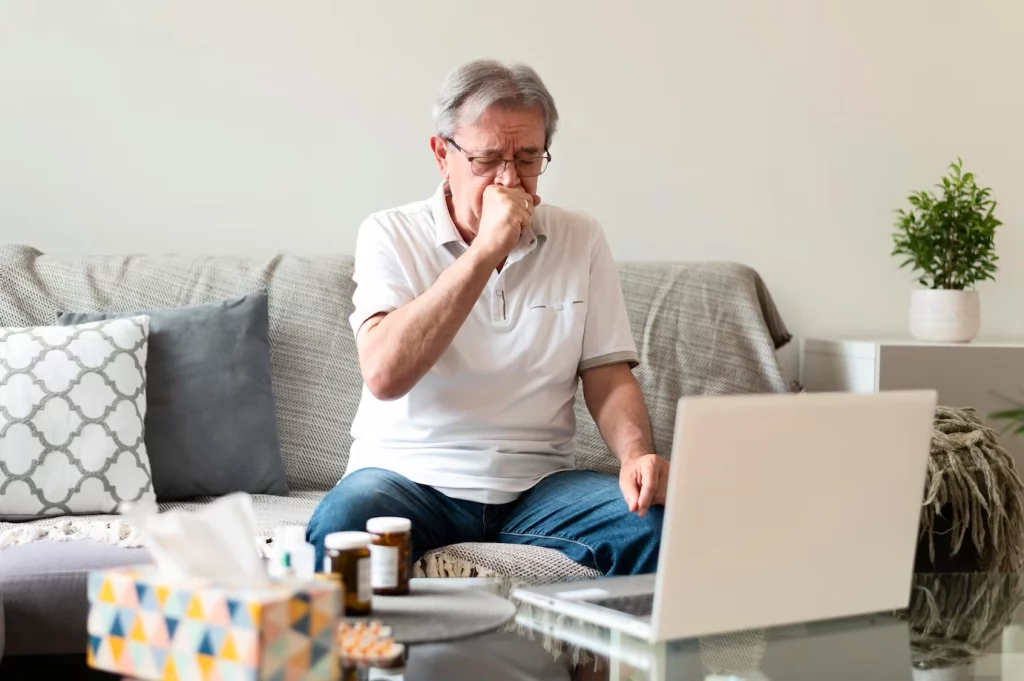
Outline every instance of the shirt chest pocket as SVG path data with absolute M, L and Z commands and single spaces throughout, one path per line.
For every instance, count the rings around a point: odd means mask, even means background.
M 528 355 L 531 369 L 566 378 L 575 378 L 581 358 L 587 311 L 586 300 L 569 298 L 568 299 L 532 302 L 528 304 L 524 320 L 529 324 L 531 341 Z

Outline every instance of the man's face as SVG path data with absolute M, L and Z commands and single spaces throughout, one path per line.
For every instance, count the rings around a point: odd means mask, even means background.
M 472 165 L 467 156 L 488 159 L 534 158 L 545 153 L 545 120 L 540 108 L 522 109 L 490 108 L 475 124 L 461 126 L 452 137 L 456 144 L 467 153 L 462 153 L 439 137 L 432 138 L 432 145 L 440 170 L 447 178 L 451 193 L 455 221 L 462 227 L 475 230 L 479 224 L 484 190 L 488 185 L 495 184 L 522 188 L 527 194 L 537 194 L 538 177 L 520 177 L 513 162 L 507 163 L 503 171 L 495 177 L 482 177 L 474 174 Z

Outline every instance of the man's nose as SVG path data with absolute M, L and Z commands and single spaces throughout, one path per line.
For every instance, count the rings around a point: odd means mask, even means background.
M 495 184 L 510 187 L 517 187 L 520 183 L 520 179 L 516 171 L 515 163 L 512 161 L 506 161 L 500 169 L 498 173 L 495 177 Z

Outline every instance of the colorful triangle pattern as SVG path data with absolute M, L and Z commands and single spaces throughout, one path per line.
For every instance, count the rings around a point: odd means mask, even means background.
M 177 651 L 173 653 L 172 652 L 177 675 L 179 679 L 191 681 L 194 680 L 201 681 L 202 677 L 199 667 L 197 657 L 194 652 Z
M 330 628 L 337 620 L 337 616 L 324 613 L 320 608 L 313 608 L 311 615 L 310 627 L 309 634 L 317 638 L 326 628 Z
M 224 641 L 218 652 L 218 659 L 235 662 L 239 660 L 238 652 L 232 635 L 229 631 L 225 633 Z
M 211 644 L 212 651 L 210 654 L 216 656 L 223 647 L 228 630 L 226 627 L 213 625 L 209 627 L 208 634 Z
M 306 592 L 292 593 L 179 588 L 144 578 L 145 570 L 114 570 L 92 572 L 87 583 L 90 606 L 88 621 L 87 658 L 89 666 L 137 678 L 188 679 L 230 681 L 254 681 L 260 679 L 319 681 L 338 677 L 334 630 L 341 604 L 336 583 L 311 585 Z
M 115 590 L 118 605 L 127 608 L 137 608 L 139 604 L 137 595 L 137 591 L 134 583 L 126 579 L 120 581 Z
M 125 632 L 122 623 L 122 619 L 120 615 L 120 611 L 115 611 L 115 614 L 113 618 L 109 632 L 108 632 L 111 637 L 125 637 Z
M 113 604 L 98 602 L 94 602 L 90 608 L 87 620 L 87 628 L 90 634 L 101 636 L 109 635 L 115 619 L 117 615 L 117 608 Z
M 105 580 L 105 578 L 102 572 L 94 571 L 89 573 L 87 581 L 87 598 L 89 603 L 95 603 L 99 601 L 99 592 L 101 587 Z
M 307 617 L 309 610 L 309 606 L 308 599 L 296 597 L 290 600 L 289 607 L 289 623 L 294 627 L 296 622 Z
M 102 640 L 95 655 L 95 664 L 98 668 L 105 669 L 116 669 L 116 665 L 114 656 L 109 637 Z
M 340 674 L 338 657 L 332 654 L 321 658 L 313 664 L 305 678 L 308 681 L 332 681 L 339 678 Z
M 198 593 L 202 607 L 204 620 L 212 624 L 225 625 L 230 623 L 230 615 L 227 605 L 226 598 L 222 592 L 211 590 Z
M 189 618 L 199 620 L 203 619 L 203 610 L 200 597 L 198 593 L 191 596 L 185 615 Z
M 131 641 L 147 643 L 147 637 L 144 630 L 143 621 L 141 616 L 135 618 L 135 621 L 131 629 L 128 637 Z
M 104 639 L 101 636 L 89 635 L 88 646 L 88 650 L 91 655 L 96 656 L 98 653 L 99 648 Z
M 144 640 L 152 646 L 165 648 L 170 645 L 170 638 L 168 634 L 168 627 L 162 614 L 155 611 L 144 610 L 140 613 L 139 620 L 141 621 L 144 635 Z
M 166 598 L 162 611 L 167 616 L 171 616 L 179 619 L 184 617 L 186 608 L 190 597 L 188 592 L 173 589 L 169 589 Z
M 167 649 L 160 647 L 153 647 L 151 650 L 155 669 L 158 670 L 156 674 L 161 674 L 166 668 L 166 663 L 172 658 L 169 658 Z
M 210 679 L 216 665 L 216 659 L 214 656 L 205 654 L 200 654 L 196 656 L 197 662 L 203 681 Z
M 321 662 L 326 657 L 333 657 L 333 651 L 329 645 L 326 645 L 318 641 L 314 641 L 311 650 L 311 666 L 315 666 Z
M 133 669 L 135 675 L 144 678 L 151 678 L 157 675 L 157 671 L 152 653 L 152 649 L 148 645 L 134 641 L 129 641 L 129 647 Z
M 167 629 L 168 635 L 172 642 L 175 638 L 178 626 L 180 620 L 173 617 L 167 616 L 164 621 Z
M 216 671 L 222 681 L 246 681 L 254 677 L 254 671 L 243 667 L 239 662 L 217 658 Z
M 157 604 L 160 610 L 164 610 L 170 592 L 170 588 L 164 585 L 157 585 L 155 588 Z
M 244 665 L 252 667 L 258 666 L 260 662 L 260 641 L 258 632 L 251 629 L 237 629 L 233 631 L 233 638 L 239 661 Z
M 189 619 L 184 619 L 179 624 L 174 643 L 174 648 L 179 651 L 191 653 L 196 653 L 199 649 L 206 632 L 206 625 L 200 621 Z
M 114 603 L 116 599 L 115 598 L 113 589 L 110 583 L 109 579 L 104 579 L 97 594 L 97 600 L 102 603 Z
M 122 637 L 113 635 L 109 637 L 108 642 L 112 658 L 116 666 L 121 659 L 125 646 L 125 639 Z
M 163 677 L 164 681 L 179 681 L 179 677 L 177 673 L 177 667 L 174 661 L 174 657 L 167 657 L 165 665 L 163 669 Z
M 197 651 L 200 655 L 204 655 L 212 657 L 216 655 L 216 650 L 209 632 L 208 630 L 203 633 Z

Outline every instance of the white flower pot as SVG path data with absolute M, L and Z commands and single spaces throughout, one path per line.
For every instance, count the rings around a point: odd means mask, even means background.
M 917 289 L 912 292 L 910 308 L 910 330 L 913 337 L 918 340 L 930 342 L 968 342 L 976 337 L 980 329 L 980 299 L 977 291 L 968 291 L 944 289 Z

